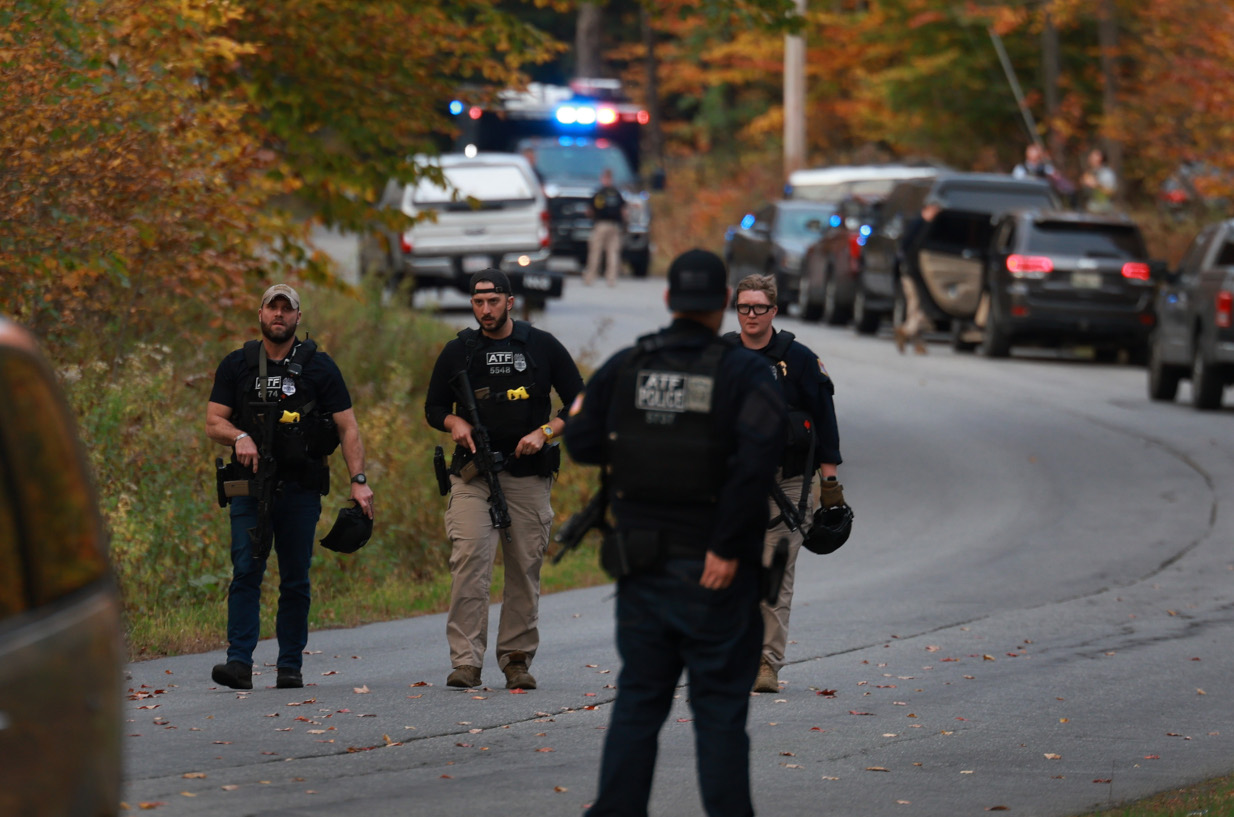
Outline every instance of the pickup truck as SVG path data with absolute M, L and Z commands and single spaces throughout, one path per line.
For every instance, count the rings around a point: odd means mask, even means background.
M 466 294 L 471 274 L 486 268 L 499 268 L 509 276 L 515 294 L 524 296 L 528 303 L 542 307 L 548 297 L 561 297 L 563 286 L 562 274 L 549 269 L 549 220 L 546 196 L 531 166 L 522 155 L 506 153 L 475 153 L 416 158 L 418 166 L 438 165 L 447 184 L 443 187 L 424 175 L 413 184 L 388 183 L 378 207 L 397 208 L 415 222 L 400 232 L 381 231 L 361 238 L 359 253 L 360 275 L 383 274 L 388 289 L 396 289 L 409 277 L 412 282 L 412 296 L 427 289 L 453 289 Z
M 1234 382 L 1234 218 L 1206 226 L 1192 242 L 1177 270 L 1167 274 L 1157 294 L 1156 309 L 1158 323 L 1149 343 L 1148 390 L 1151 400 L 1174 401 L 1181 380 L 1190 379 L 1192 402 L 1195 408 L 1205 410 L 1220 409 L 1225 386 Z

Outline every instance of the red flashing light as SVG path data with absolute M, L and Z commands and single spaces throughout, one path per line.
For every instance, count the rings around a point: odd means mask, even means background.
M 1016 277 L 1048 274 L 1053 271 L 1053 262 L 1049 257 L 1039 256 L 1026 256 L 1012 253 L 1006 260 L 1006 269 Z
M 413 244 L 407 233 L 400 236 L 400 248 L 403 254 L 411 254 L 413 250 Z
M 472 120 L 476 120 L 480 119 L 483 113 L 482 109 L 478 106 L 472 106 L 468 111 L 468 115 Z
M 540 210 L 540 219 L 541 225 L 539 245 L 543 249 L 548 247 L 550 242 L 550 235 L 549 231 L 550 223 L 550 215 L 547 209 Z
M 639 110 L 637 114 L 637 122 L 641 125 L 645 125 L 649 123 L 650 119 L 649 113 L 645 110 Z
M 854 263 L 855 270 L 855 262 L 860 258 L 862 246 L 860 233 L 851 233 L 849 236 L 849 244 L 850 258 Z
M 1149 281 L 1151 273 L 1148 264 L 1140 262 L 1129 262 L 1124 264 L 1121 271 L 1123 276 L 1130 279 L 1145 281 Z
M 610 147 L 610 143 L 608 139 L 604 138 L 597 138 L 594 143 L 597 148 L 604 149 Z
M 1227 329 L 1234 325 L 1234 294 L 1227 290 L 1222 290 L 1217 293 L 1215 301 L 1216 310 L 1215 315 L 1215 325 L 1220 328 Z

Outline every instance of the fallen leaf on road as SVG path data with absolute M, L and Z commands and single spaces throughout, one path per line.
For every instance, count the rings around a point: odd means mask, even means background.
M 1008 806 L 1002 805 L 995 805 L 997 806 L 988 807 L 985 811 L 1005 811 L 1010 810 Z
M 1144 759 L 1160 759 L 1160 755 L 1146 755 L 1148 756 L 1144 756 Z
M 988 654 L 983 654 L 982 656 L 983 660 L 990 661 L 994 661 L 997 659 L 993 656 Z
M 1054 760 L 1061 759 L 1062 756 L 1060 754 L 1052 753 L 1045 753 L 1044 756 L 1047 759 Z
M 850 715 L 859 716 L 873 716 L 874 713 L 862 711 L 850 710 L 849 713 Z
M 223 791 L 234 791 L 239 789 L 239 785 L 235 784 L 227 784 L 220 787 Z
M 520 689 L 512 689 L 514 690 L 510 690 L 510 694 L 526 694 L 526 690 Z
M 829 776 L 823 776 L 822 778 L 823 780 L 827 780 L 836 781 L 841 779 L 839 777 Z
M 158 808 L 166 804 L 162 801 L 151 801 L 149 802 L 143 802 L 139 803 L 139 808 L 143 810 L 150 810 Z
M 1092 783 L 1101 784 L 1108 784 L 1112 782 L 1112 779 L 1106 778 L 1104 779 L 1094 779 Z
M 836 689 L 825 689 L 816 691 L 816 694 L 827 697 L 836 697 L 837 693 Z
M 870 767 L 866 767 L 865 771 L 882 772 L 889 772 L 888 768 L 877 766 L 872 766 Z
M 206 773 L 202 772 L 189 772 L 182 775 L 183 779 L 203 779 L 207 777 Z
M 536 750 L 536 752 L 545 753 L 550 752 L 554 752 L 555 750 L 549 747 L 543 747 Z
M 322 673 L 323 678 L 325 676 L 331 676 L 336 675 L 339 673 L 335 670 L 332 670 Z
M 430 686 L 432 685 L 428 682 L 424 681 L 421 681 L 410 684 L 409 686 L 413 687 Z
M 370 693 L 370 691 L 366 684 L 362 686 L 353 688 L 353 692 L 357 694 L 366 694 Z

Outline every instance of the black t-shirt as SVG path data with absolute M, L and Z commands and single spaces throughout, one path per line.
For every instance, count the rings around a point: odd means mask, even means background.
M 599 188 L 593 195 L 591 204 L 595 221 L 608 221 L 623 222 L 623 214 L 624 200 L 621 193 L 617 188 L 610 185 Z
M 347 410 L 352 407 L 350 395 L 338 366 L 326 353 L 318 348 L 300 377 L 310 384 L 317 401 L 316 410 L 327 415 Z M 222 361 L 217 369 L 209 401 L 231 408 L 233 421 L 238 418 L 240 407 L 237 402 L 242 388 L 248 391 L 255 391 L 258 371 L 256 366 L 251 366 L 246 362 L 243 348 L 230 352 Z M 274 383 L 270 388 L 279 388 Z

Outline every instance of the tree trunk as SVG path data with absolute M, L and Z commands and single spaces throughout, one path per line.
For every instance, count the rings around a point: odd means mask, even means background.
M 1114 172 L 1117 178 L 1122 179 L 1122 156 L 1121 141 L 1109 138 L 1109 123 L 1118 121 L 1118 97 L 1117 54 L 1118 43 L 1116 10 L 1114 0 L 1102 0 L 1099 10 L 1098 32 L 1101 55 L 1101 67 L 1103 78 L 1102 103 L 1103 101 L 1101 143 L 1107 158 L 1107 164 Z M 1120 184 L 1115 197 L 1121 202 L 1123 198 L 1123 185 Z
M 1059 94 L 1060 54 L 1058 30 L 1053 22 L 1049 6 L 1050 0 L 1043 0 L 1043 22 L 1041 38 L 1042 75 L 1047 131 L 1047 147 L 1051 155 L 1052 163 L 1061 170 L 1064 164 L 1064 158 L 1061 154 L 1063 145 L 1062 138 L 1054 124 L 1059 112 Z
M 603 11 L 600 3 L 582 2 L 579 6 L 576 27 L 575 47 L 576 77 L 600 77 L 605 76 L 601 45 L 603 16 Z
M 646 79 L 646 98 L 645 103 L 649 116 L 649 122 L 646 131 L 648 149 L 654 163 L 652 171 L 653 186 L 663 186 L 665 167 L 664 144 L 663 133 L 661 128 L 657 70 L 658 66 L 655 51 L 655 34 L 648 5 L 645 3 L 640 6 L 640 24 L 645 54 L 644 59 Z M 653 181 L 658 179 L 658 185 Z

